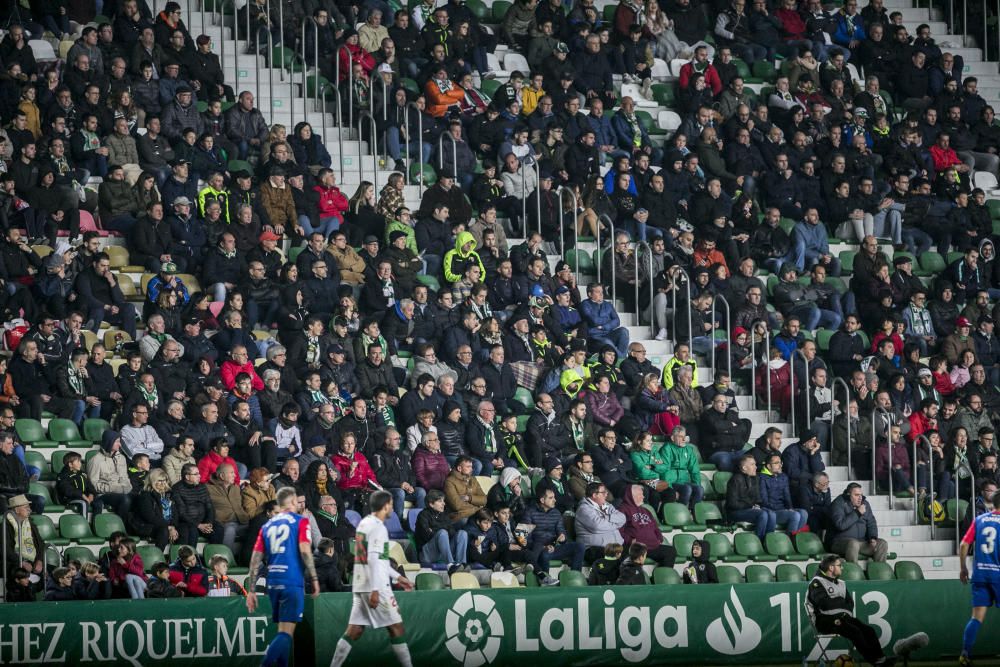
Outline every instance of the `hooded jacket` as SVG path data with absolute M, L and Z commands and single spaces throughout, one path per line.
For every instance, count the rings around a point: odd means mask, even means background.
M 458 234 L 455 241 L 455 247 L 446 253 L 443 262 L 444 279 L 449 283 L 455 283 L 462 280 L 468 262 L 474 262 L 480 267 L 480 283 L 485 280 L 486 273 L 485 268 L 479 255 L 476 251 L 477 243 L 472 234 L 466 230 Z M 469 251 L 465 252 L 462 248 L 467 244 L 471 244 Z
M 696 584 L 711 583 L 718 583 L 717 572 L 714 564 L 711 563 L 711 551 L 710 544 L 704 540 L 697 540 L 693 543 L 700 547 L 702 553 L 697 557 L 692 557 L 691 563 L 684 569 L 683 580 L 685 584 L 696 583 Z
M 626 521 L 620 530 L 623 545 L 628 545 L 634 542 L 638 542 L 644 545 L 649 549 L 653 549 L 663 544 L 664 539 L 656 518 L 647 508 L 640 504 L 636 505 L 632 495 L 633 486 L 629 486 L 625 498 L 619 507 L 619 511 L 626 517 Z
M 132 485 L 128 475 L 128 465 L 125 457 L 120 451 L 112 454 L 110 450 L 114 442 L 120 435 L 115 431 L 105 431 L 102 437 L 101 450 L 87 462 L 87 474 L 93 483 L 94 488 L 100 493 L 110 493 L 129 494 L 132 490 Z

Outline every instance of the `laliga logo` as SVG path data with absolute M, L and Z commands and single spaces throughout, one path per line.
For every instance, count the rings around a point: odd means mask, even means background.
M 447 613 L 445 622 L 446 638 L 446 646 L 454 658 L 462 663 L 464 667 L 479 667 L 492 662 L 496 657 L 500 648 L 500 639 L 504 633 L 503 623 L 492 599 L 483 595 L 477 595 L 467 592 L 456 600 Z
M 734 588 L 731 588 L 730 598 L 732 605 L 726 601 L 723 606 L 723 618 L 718 618 L 709 624 L 706 634 L 706 638 L 710 646 L 716 651 L 725 655 L 741 655 L 754 649 L 760 642 L 762 638 L 761 628 L 756 622 L 747 616 Z

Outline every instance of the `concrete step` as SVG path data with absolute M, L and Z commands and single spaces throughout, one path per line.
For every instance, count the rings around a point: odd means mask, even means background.
M 981 62 L 965 62 L 963 69 L 963 74 L 968 75 L 974 75 L 978 77 L 981 77 L 985 75 L 998 75 L 998 67 L 996 62 Z

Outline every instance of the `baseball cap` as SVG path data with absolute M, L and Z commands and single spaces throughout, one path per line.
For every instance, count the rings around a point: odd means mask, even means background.
M 192 202 L 185 196 L 176 196 L 172 202 L 172 205 L 176 206 L 179 205 L 191 205 Z
M 271 231 L 264 231 L 259 237 L 259 241 L 278 241 L 282 238 L 280 236 Z

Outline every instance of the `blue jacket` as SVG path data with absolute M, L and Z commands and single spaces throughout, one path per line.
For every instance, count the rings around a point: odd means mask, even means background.
M 524 523 L 536 525 L 528 538 L 528 547 L 539 544 L 547 545 L 555 543 L 559 536 L 565 534 L 562 514 L 556 507 L 545 512 L 537 503 L 533 503 L 526 511 L 523 519 Z
M 765 469 L 758 477 L 760 493 L 763 507 L 774 511 L 789 510 L 793 508 L 788 478 L 785 474 L 774 475 Z
M 836 29 L 831 37 L 833 42 L 846 48 L 852 39 L 860 42 L 866 40 L 866 33 L 860 13 L 853 16 L 854 26 L 853 34 L 848 32 L 847 20 L 844 12 L 839 12 L 835 15 L 836 23 Z
M 633 140 L 633 136 L 632 129 L 622 113 L 617 113 L 611 120 L 611 125 L 616 137 L 615 145 L 623 150 L 631 152 L 635 147 Z M 650 145 L 651 141 L 647 131 L 640 120 L 638 121 L 641 137 L 642 146 Z
M 200 261 L 207 243 L 207 237 L 204 223 L 192 215 L 185 221 L 175 214 L 168 218 L 170 226 L 172 240 L 169 253 L 184 257 L 193 257 Z
M 802 446 L 796 443 L 787 447 L 782 454 L 783 470 L 790 486 L 797 486 L 801 484 L 809 484 L 813 475 L 825 470 L 825 465 L 822 460 L 819 450 L 813 454 L 808 453 Z
M 803 221 L 799 221 L 795 226 L 793 232 L 796 244 L 801 240 L 805 245 L 805 253 L 807 257 L 813 257 L 823 254 L 829 254 L 829 247 L 826 226 L 821 222 L 816 225 L 812 225 Z
M 611 302 L 605 300 L 599 304 L 587 299 L 581 302 L 579 310 L 587 328 L 588 337 L 605 338 L 614 330 L 620 327 L 620 319 Z
M 616 145 L 615 133 L 610 122 L 609 118 L 605 115 L 599 118 L 589 114 L 588 119 L 590 127 L 595 132 L 595 143 L 597 146 L 610 145 Z

